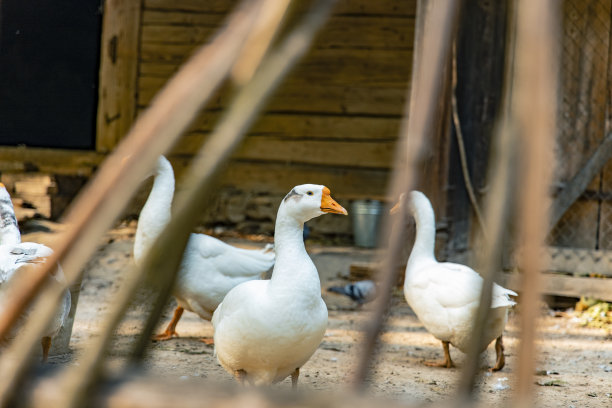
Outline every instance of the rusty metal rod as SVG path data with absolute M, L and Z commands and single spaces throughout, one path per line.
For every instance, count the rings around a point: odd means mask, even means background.
M 241 50 L 257 14 L 258 2 L 245 0 L 230 19 L 225 29 L 208 45 L 201 48 L 169 82 L 154 100 L 151 106 L 138 120 L 126 138 L 107 159 L 91 182 L 83 190 L 70 209 L 65 221 L 69 228 L 53 247 L 55 253 L 29 280 L 14 289 L 15 299 L 0 317 L 0 337 L 5 337 L 24 310 L 41 290 L 49 270 L 54 266 L 56 261 L 61 261 L 65 273 L 68 286 L 79 278 L 82 267 L 96 248 L 99 239 L 120 214 L 138 185 L 160 155 L 170 149 L 184 130 L 188 127 L 203 105 L 227 76 Z M 5 380 L 0 385 L 0 404 L 6 405 L 13 389 L 29 364 L 28 356 L 37 344 L 53 312 L 54 305 L 59 296 L 59 289 L 47 289 L 48 295 L 39 299 L 41 313 L 30 318 L 18 342 L 12 342 L 9 349 L 0 357 L 0 372 Z
M 557 104 L 557 78 L 558 56 L 557 49 L 559 26 L 560 3 L 553 0 L 530 1 L 519 0 L 517 11 L 517 27 L 515 73 L 512 113 L 521 142 L 520 156 L 523 160 L 520 170 L 519 237 L 522 254 L 519 265 L 522 271 L 520 337 L 515 407 L 533 407 L 533 378 L 535 366 L 535 347 L 536 323 L 542 281 L 541 272 L 545 266 L 542 262 L 541 252 L 548 231 L 550 202 L 549 191 L 554 163 L 553 143 L 555 131 Z
M 458 13 L 462 2 L 431 1 L 426 11 L 425 2 L 420 0 L 417 9 L 417 27 L 421 25 L 423 33 L 417 33 L 415 40 L 416 55 L 413 64 L 409 102 L 406 106 L 390 187 L 390 197 L 396 198 L 402 193 L 412 189 L 416 180 L 416 171 L 434 124 L 440 92 L 442 92 L 442 74 L 448 59 Z M 383 223 L 383 236 L 389 236 L 389 242 L 379 271 L 380 295 L 375 301 L 374 312 L 364 328 L 364 337 L 360 356 L 352 384 L 355 390 L 365 390 L 369 376 L 370 366 L 375 354 L 377 338 L 386 320 L 386 313 L 391 297 L 393 287 L 397 281 L 397 266 L 401 251 L 405 244 L 405 236 L 406 211 L 400 211 L 394 225 L 389 217 L 385 217 Z

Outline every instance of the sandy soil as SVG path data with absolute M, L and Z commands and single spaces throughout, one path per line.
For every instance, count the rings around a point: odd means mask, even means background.
M 602 330 L 581 328 L 572 317 L 555 317 L 549 310 L 530 311 L 539 314 L 540 337 L 538 341 L 539 353 L 537 364 L 538 375 L 534 379 L 540 407 L 612 407 L 612 339 Z M 456 349 L 450 350 L 458 369 L 429 368 L 422 363 L 427 360 L 442 359 L 441 343 L 427 333 L 404 300 L 401 291 L 396 290 L 388 324 L 382 336 L 382 344 L 371 382 L 370 392 L 376 395 L 408 401 L 440 401 L 451 398 L 460 375 L 464 355 Z M 50 364 L 71 364 L 85 348 L 87 341 L 96 335 L 122 281 L 122 273 L 130 262 L 134 225 L 113 230 L 88 265 L 85 274 L 71 342 L 72 354 L 51 357 Z M 358 308 L 348 298 L 324 292 L 323 296 L 329 308 L 328 330 L 318 350 L 301 371 L 300 388 L 316 390 L 334 390 L 347 383 L 356 364 L 362 325 L 371 313 L 368 307 Z M 152 343 L 144 365 L 152 375 L 185 380 L 227 383 L 235 381 L 219 365 L 213 355 L 213 348 L 199 341 L 202 336 L 212 336 L 212 325 L 187 312 L 177 326 L 180 337 L 166 342 Z M 483 359 L 483 375 L 478 385 L 482 406 L 498 406 L 511 398 L 517 368 L 518 320 L 514 312 L 505 331 L 506 366 L 501 372 L 489 374 L 484 366 L 493 364 L 495 353 L 491 345 Z M 350 262 L 371 259 L 375 253 L 364 249 L 309 246 L 308 250 L 319 269 L 323 287 L 346 282 L 342 277 L 347 275 Z M 128 314 L 118 331 L 111 357 L 118 363 L 126 356 L 128 348 L 141 324 L 142 307 L 136 306 Z M 233 240 L 236 244 L 246 247 L 262 247 L 263 243 Z M 166 325 L 174 306 L 173 302 L 167 309 L 161 325 Z M 290 387 L 290 381 L 286 380 L 275 387 Z

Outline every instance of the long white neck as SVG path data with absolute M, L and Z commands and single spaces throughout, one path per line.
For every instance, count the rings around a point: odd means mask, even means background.
M 148 198 L 140 214 L 134 244 L 134 258 L 137 263 L 141 261 L 147 251 L 153 244 L 157 238 L 171 219 L 171 209 L 175 185 L 174 175 L 172 167 L 169 161 L 162 156 L 159 160 L 155 173 L 153 186 Z
M 0 195 L 0 245 L 14 245 L 21 242 L 21 238 L 16 217 L 15 216 L 13 204 L 7 191 L 4 189 Z
M 285 211 L 285 207 L 281 203 L 276 220 L 274 238 L 276 258 L 274 268 L 271 279 L 271 286 L 275 288 L 281 288 L 285 292 L 289 289 L 293 289 L 301 294 L 316 295 L 320 297 L 320 280 L 315 266 L 306 251 L 303 238 L 303 233 L 304 223 L 293 217 Z
M 409 258 L 409 265 L 418 260 L 422 261 L 426 259 L 435 261 L 434 249 L 435 247 L 435 217 L 433 209 L 428 199 L 419 192 L 419 196 L 412 196 L 413 200 L 410 204 L 412 214 L 415 219 L 416 225 L 416 237 L 412 251 Z

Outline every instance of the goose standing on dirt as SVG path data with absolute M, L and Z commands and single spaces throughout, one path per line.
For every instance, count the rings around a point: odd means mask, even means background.
M 248 250 L 234 247 L 208 235 L 191 233 L 183 257 L 173 292 L 178 304 L 171 320 L 164 332 L 152 338 L 158 341 L 167 340 L 177 335 L 175 328 L 184 310 L 192 311 L 205 320 L 210 320 L 214 311 L 230 289 L 241 283 L 258 278 L 273 266 L 275 255 L 271 245 L 261 250 Z M 140 214 L 133 248 L 135 263 L 140 263 L 157 238 L 171 219 L 171 208 L 175 185 L 174 174 L 171 164 L 165 157 L 160 156 L 154 174 L 155 178 L 151 192 Z M 211 343 L 211 339 L 201 339 L 206 343 Z
M 424 194 L 417 191 L 409 193 L 408 207 L 416 222 L 416 239 L 406 267 L 404 289 L 405 298 L 419 319 L 428 331 L 443 343 L 445 362 L 437 363 L 428 362 L 427 365 L 450 368 L 454 366 L 450 356 L 449 343 L 465 353 L 471 340 L 472 325 L 479 303 L 483 280 L 479 274 L 469 267 L 454 263 L 439 263 L 434 257 L 435 233 L 435 215 L 430 202 Z M 493 288 L 491 309 L 484 333 L 484 351 L 490 342 L 496 338 L 495 348 L 497 359 L 492 371 L 501 370 L 505 363 L 502 334 L 507 321 L 508 311 L 515 303 L 508 296 L 518 296 L 515 292 L 494 284 Z M 391 211 L 394 212 L 403 205 L 404 197 Z
M 324 213 L 347 214 L 346 210 L 333 200 L 327 187 L 319 185 L 305 184 L 293 188 L 282 201 L 277 214 L 274 237 L 277 258 L 271 279 L 246 282 L 231 290 L 215 312 L 213 318 L 215 350 L 219 363 L 242 384 L 267 385 L 280 381 L 291 375 L 293 388 L 297 386 L 300 367 L 305 364 L 318 347 L 326 330 L 328 314 L 326 305 L 322 299 L 319 276 L 316 268 L 306 251 L 303 239 L 303 227 L 305 222 Z
M 21 237 L 10 196 L 4 184 L 0 183 L 0 296 L 8 296 L 7 291 L 11 289 L 8 281 L 26 265 L 30 264 L 41 264 L 54 253 L 50 248 L 42 244 L 31 242 L 21 242 Z M 69 291 L 65 290 L 57 310 L 53 318 L 49 323 L 45 335 L 41 338 L 42 354 L 42 361 L 47 360 L 52 341 L 52 337 L 56 335 L 64 324 L 71 308 L 71 296 Z M 59 264 L 57 269 L 51 273 L 57 284 L 64 283 L 64 274 Z

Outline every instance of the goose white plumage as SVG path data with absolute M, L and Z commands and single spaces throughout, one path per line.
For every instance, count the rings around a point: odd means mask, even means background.
M 305 222 L 324 213 L 348 214 L 346 210 L 333 200 L 326 186 L 307 184 L 294 187 L 282 201 L 277 214 L 274 238 L 277 258 L 270 280 L 251 281 L 239 285 L 230 291 L 215 312 L 213 317 L 215 352 L 220 364 L 242 384 L 263 385 L 275 383 L 291 375 L 293 387 L 297 386 L 300 367 L 305 364 L 318 347 L 326 329 L 328 316 L 326 306 L 321 297 L 321 288 L 317 270 L 305 249 L 303 238 L 303 227 Z
M 234 247 L 208 235 L 192 233 L 189 239 L 183 257 L 173 293 L 178 303 L 171 321 L 164 332 L 154 337 L 155 340 L 167 340 L 177 335 L 175 328 L 184 310 L 192 311 L 205 320 L 210 320 L 214 311 L 230 289 L 239 284 L 259 277 L 273 266 L 275 257 L 274 251 L 268 246 L 262 250 L 248 250 Z M 133 248 L 135 263 L 141 262 L 149 249 L 171 219 L 171 208 L 175 185 L 174 175 L 171 163 L 162 155 L 158 160 L 153 187 L 140 215 Z M 208 339 L 202 340 L 209 343 Z
M 419 319 L 428 331 L 442 342 L 446 361 L 439 363 L 426 363 L 433 366 L 441 366 L 449 368 L 453 366 L 449 350 L 449 343 L 466 353 L 471 337 L 472 325 L 479 303 L 483 280 L 479 274 L 467 266 L 454 263 L 439 263 L 434 256 L 435 234 L 435 215 L 430 202 L 424 194 L 417 191 L 409 193 L 408 208 L 416 222 L 416 239 L 406 267 L 404 289 L 405 298 Z M 491 309 L 484 333 L 484 350 L 492 340 L 496 339 L 496 363 L 492 370 L 501 370 L 505 363 L 503 349 L 502 334 L 507 321 L 508 311 L 515 303 L 509 296 L 518 296 L 515 292 L 494 284 L 493 288 Z M 402 205 L 403 197 L 393 210 Z
M 18 273 L 25 265 L 44 263 L 53 252 L 50 248 L 42 244 L 31 242 L 21 242 L 21 237 L 10 196 L 5 186 L 0 182 L 0 296 L 7 297 L 10 290 L 9 280 Z M 64 324 L 71 307 L 71 296 L 69 291 L 65 290 L 56 312 L 49 324 L 44 336 L 41 340 L 43 361 L 47 360 L 51 345 L 52 337 L 56 335 Z M 55 281 L 59 283 L 64 283 L 64 277 L 60 265 L 52 274 Z

